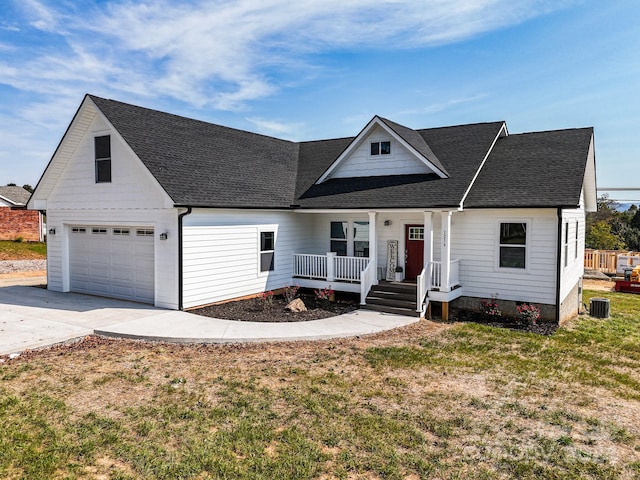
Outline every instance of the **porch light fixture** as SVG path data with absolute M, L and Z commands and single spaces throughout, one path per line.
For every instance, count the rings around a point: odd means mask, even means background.
M 50 228 L 48 232 L 51 235 L 55 235 L 56 233 L 56 232 L 55 228 Z
M 168 233 L 166 232 L 160 234 L 160 240 L 167 240 L 168 238 Z
M 390 220 L 385 220 L 384 222 L 384 226 L 390 226 L 392 223 L 392 221 Z

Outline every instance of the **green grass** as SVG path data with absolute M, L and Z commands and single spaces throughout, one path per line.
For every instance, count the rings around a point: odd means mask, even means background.
M 414 478 L 631 479 L 640 477 L 640 311 L 640 295 L 585 292 L 585 303 L 593 295 L 610 297 L 612 316 L 608 320 L 583 317 L 549 337 L 473 324 L 459 324 L 434 335 L 417 325 L 391 337 L 294 344 L 217 347 L 152 345 L 109 341 L 102 345 L 76 347 L 0 366 L 0 478 L 226 478 L 231 479 L 378 478 L 391 479 Z
M 46 259 L 46 243 L 40 242 L 28 242 L 6 241 L 0 241 L 0 260 L 11 260 L 34 259 Z

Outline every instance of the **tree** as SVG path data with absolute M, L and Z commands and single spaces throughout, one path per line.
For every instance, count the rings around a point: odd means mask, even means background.
M 611 225 L 605 221 L 597 221 L 591 225 L 586 234 L 586 238 L 585 240 L 587 248 L 591 248 L 601 250 L 615 250 L 625 248 L 625 242 L 612 232 Z
M 21 188 L 23 188 L 28 191 L 28 192 L 33 193 L 33 187 L 31 185 L 27 184 L 26 184 Z

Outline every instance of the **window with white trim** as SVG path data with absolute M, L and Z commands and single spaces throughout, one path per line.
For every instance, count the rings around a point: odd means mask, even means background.
M 77 234 L 86 234 L 87 231 L 85 227 L 72 227 L 72 233 Z
M 358 257 L 369 257 L 369 221 L 353 221 L 353 231 L 354 235 L 353 242 L 353 256 Z
M 105 228 L 94 227 L 93 229 L 92 227 L 91 233 L 94 235 L 107 235 L 107 229 Z
M 274 271 L 275 234 L 275 231 L 260 231 L 260 272 Z
M 113 228 L 113 235 L 118 236 L 128 236 L 130 235 L 130 231 L 129 229 L 121 228 Z
M 409 240 L 424 240 L 424 227 L 418 226 L 412 226 L 414 227 L 409 227 L 408 236 Z
M 330 221 L 330 251 L 335 253 L 339 256 L 350 256 L 368 258 L 370 253 L 369 248 L 369 231 L 370 227 L 368 221 L 352 220 L 347 221 Z
M 379 141 L 377 142 L 370 142 L 370 156 L 385 155 L 391 155 L 391 141 Z
M 348 232 L 348 222 L 344 221 L 332 221 L 330 224 L 330 251 L 335 253 L 339 256 L 347 256 Z
M 527 265 L 527 222 L 501 222 L 499 229 L 499 262 L 498 264 L 500 268 L 525 269 Z
M 574 259 L 577 260 L 578 258 L 578 250 L 579 238 L 578 240 L 579 232 L 579 223 L 577 220 L 575 223 L 575 255 Z
M 111 156 L 110 135 L 102 136 L 94 137 L 95 163 L 95 183 L 111 183 Z

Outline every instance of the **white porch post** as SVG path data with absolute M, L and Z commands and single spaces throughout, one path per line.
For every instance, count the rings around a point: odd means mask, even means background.
M 377 261 L 377 237 L 376 230 L 377 226 L 376 224 L 377 212 L 372 211 L 368 212 L 369 220 L 369 256 L 370 268 L 372 268 L 375 280 L 374 284 L 378 284 Z
M 337 254 L 336 252 L 327 252 L 327 268 L 326 272 L 327 278 L 325 279 L 329 282 L 331 282 L 335 280 L 335 258 Z
M 441 212 L 442 225 L 441 244 L 441 286 L 440 291 L 445 292 L 451 291 L 450 284 L 450 271 L 451 249 L 450 242 L 451 218 L 452 212 L 449 211 L 445 212 Z
M 424 266 L 426 266 L 433 261 L 433 212 L 425 211 L 424 214 Z

